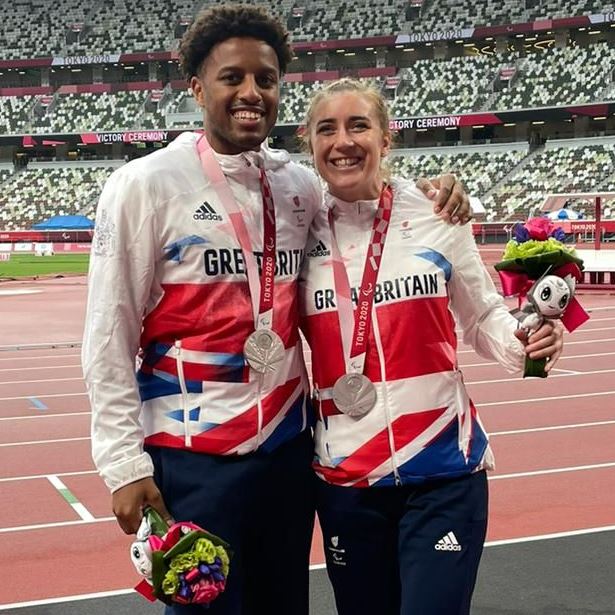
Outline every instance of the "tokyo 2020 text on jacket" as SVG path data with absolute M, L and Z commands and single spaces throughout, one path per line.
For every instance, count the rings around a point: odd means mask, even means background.
M 184 134 L 163 150 L 125 165 L 111 176 L 100 198 L 89 276 L 89 293 L 83 349 L 84 373 L 92 407 L 93 459 L 111 491 L 154 473 L 150 457 L 143 451 L 144 444 L 183 448 L 216 455 L 243 454 L 261 448 L 272 449 L 303 431 L 308 425 L 308 385 L 298 333 L 297 280 L 310 225 L 322 202 L 321 186 L 311 171 L 291 162 L 287 152 L 262 149 L 233 156 L 216 155 L 247 224 L 258 264 L 262 256 L 262 202 L 258 167 L 263 165 L 273 193 L 277 216 L 277 237 L 273 329 L 283 340 L 286 356 L 276 372 L 260 376 L 244 364 L 243 345 L 255 326 L 241 249 L 224 209 L 203 170 L 196 148 L 197 134 Z M 135 378 L 135 357 L 141 348 L 139 365 Z
M 346 203 L 327 195 L 326 205 L 314 222 L 300 284 L 303 317 L 302 328 L 311 347 L 317 418 L 315 470 L 320 477 L 334 484 L 350 486 L 396 485 L 467 474 L 494 465 L 487 437 L 474 406 L 468 396 L 457 363 L 456 321 L 462 330 L 465 342 L 470 344 L 484 357 L 496 360 L 510 371 L 521 370 L 525 355 L 521 343 L 513 336 L 518 324 L 510 314 L 481 261 L 470 226 L 451 226 L 434 215 L 430 203 L 410 181 L 397 179 L 392 182 L 394 197 L 391 219 L 375 291 L 372 326 L 368 339 L 364 374 L 377 386 L 377 405 L 360 419 L 339 412 L 332 399 L 332 386 L 346 370 L 336 306 L 331 250 L 332 238 L 327 219 L 327 207 L 333 208 L 339 250 L 346 266 L 354 304 L 361 279 L 377 201 Z

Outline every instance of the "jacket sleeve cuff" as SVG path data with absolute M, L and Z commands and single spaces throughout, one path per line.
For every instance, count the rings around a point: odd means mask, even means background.
M 154 473 L 153 463 L 149 454 L 144 452 L 137 457 L 128 460 L 108 467 L 101 471 L 101 476 L 112 494 L 113 493 L 126 485 L 148 477 L 152 477 Z
M 491 332 L 479 329 L 476 350 L 483 356 L 496 359 L 509 373 L 514 374 L 523 370 L 526 354 L 523 344 L 512 334 L 508 340 L 503 339 L 499 336 L 493 336 Z

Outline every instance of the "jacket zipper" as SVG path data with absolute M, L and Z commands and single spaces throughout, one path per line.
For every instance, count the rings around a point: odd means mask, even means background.
M 188 393 L 184 376 L 183 364 L 181 354 L 181 340 L 176 340 L 174 344 L 178 378 L 181 392 L 183 417 L 184 421 L 184 430 L 185 446 L 190 449 L 192 444 L 191 440 L 190 419 L 190 411 L 188 405 Z
M 322 401 L 320 391 L 317 385 L 314 383 L 312 393 L 312 399 L 317 404 L 318 420 L 322 423 L 321 432 L 324 443 L 324 450 L 327 458 L 323 460 L 324 465 L 332 465 L 329 442 L 322 409 Z
M 258 374 L 257 379 L 257 447 L 260 447 L 262 440 L 263 412 L 262 401 L 262 391 L 264 376 L 263 374 Z
M 392 422 L 390 410 L 386 393 L 387 382 L 384 355 L 377 317 L 374 309 L 372 323 L 380 365 L 381 382 L 381 386 L 383 390 L 382 401 L 385 412 L 389 445 L 391 456 L 391 463 L 396 486 L 400 486 L 402 483 L 399 473 L 392 426 Z
M 262 391 L 264 376 L 259 374 L 257 377 L 257 447 L 260 447 L 262 440 L 263 416 L 262 397 Z M 248 157 L 244 154 L 242 157 L 247 167 L 255 166 L 255 167 L 259 168 L 258 162 L 252 163 Z M 259 193 L 260 191 L 260 183 L 259 185 Z

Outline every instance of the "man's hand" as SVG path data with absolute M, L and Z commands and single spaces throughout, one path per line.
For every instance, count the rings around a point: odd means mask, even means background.
M 143 510 L 148 504 L 158 512 L 168 525 L 172 525 L 174 521 L 165 505 L 161 494 L 153 479 L 148 477 L 126 485 L 112 494 L 112 509 L 122 530 L 127 534 L 133 534 L 137 532 L 143 515 Z
M 535 331 L 528 336 L 527 331 L 521 329 L 515 332 L 516 337 L 524 344 L 526 354 L 532 359 L 547 359 L 547 363 L 545 367 L 545 372 L 549 372 L 553 367 L 561 355 L 563 350 L 563 327 L 560 321 L 545 320 L 543 324 Z
M 431 179 L 421 178 L 417 179 L 416 186 L 430 199 L 435 201 L 434 208 L 434 212 L 444 219 L 449 221 L 454 224 L 465 224 L 472 219 L 472 211 L 470 205 L 468 196 L 461 182 L 457 181 L 454 175 L 450 174 L 446 174 L 436 178 Z

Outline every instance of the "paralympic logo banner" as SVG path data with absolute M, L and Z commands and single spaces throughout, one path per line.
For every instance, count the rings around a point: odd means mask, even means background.
M 130 143 L 135 142 L 167 142 L 169 135 L 169 131 L 161 130 L 143 130 L 139 131 L 121 131 L 97 133 L 84 133 L 80 135 L 82 143 L 87 145 L 96 144 Z

